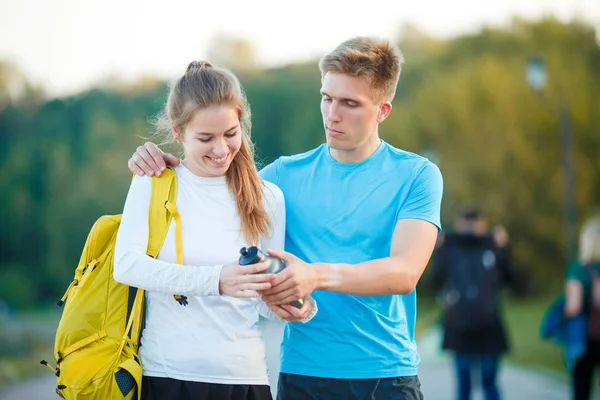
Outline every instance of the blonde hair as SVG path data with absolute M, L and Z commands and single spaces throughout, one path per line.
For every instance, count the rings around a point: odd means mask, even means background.
M 582 264 L 586 264 L 594 261 L 599 262 L 600 260 L 600 216 L 597 216 L 588 220 L 583 226 L 580 234 L 579 249 L 579 259 Z
M 231 105 L 237 109 L 242 133 L 242 141 L 240 149 L 226 173 L 226 178 L 229 189 L 235 197 L 237 209 L 241 222 L 242 233 L 249 244 L 257 245 L 260 237 L 266 235 L 271 227 L 271 222 L 263 204 L 262 181 L 259 176 L 254 160 L 254 146 L 250 138 L 251 116 L 250 108 L 240 83 L 236 76 L 228 70 L 203 61 L 193 61 L 188 66 L 184 75 L 175 81 L 171 88 L 164 109 L 155 121 L 155 135 L 161 138 L 163 143 L 174 143 L 172 128 L 182 133 L 190 119 L 196 111 L 216 105 Z
M 368 37 L 355 37 L 340 44 L 333 51 L 321 58 L 318 65 L 323 79 L 328 72 L 344 74 L 354 77 L 367 77 L 375 99 L 380 100 L 392 101 L 394 97 L 401 70 L 401 65 L 405 60 L 399 48 L 384 40 Z

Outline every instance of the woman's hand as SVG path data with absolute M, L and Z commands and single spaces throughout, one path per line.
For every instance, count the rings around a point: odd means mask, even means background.
M 219 282 L 219 293 L 225 295 L 233 297 L 244 298 L 259 297 L 258 291 L 269 289 L 271 286 L 270 280 L 274 277 L 274 274 L 269 274 L 259 273 L 266 270 L 269 264 L 266 262 L 248 265 L 239 265 L 237 261 L 226 265 L 221 270 Z

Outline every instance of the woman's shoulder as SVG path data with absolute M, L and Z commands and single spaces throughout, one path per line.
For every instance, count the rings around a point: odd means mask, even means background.
M 583 280 L 588 273 L 587 267 L 577 260 L 573 261 L 568 265 L 566 273 L 566 280 Z
M 272 196 L 274 197 L 283 199 L 284 197 L 282 190 L 275 184 L 271 182 L 263 180 L 262 183 L 262 191 L 265 196 Z
M 282 190 L 275 184 L 271 182 L 263 180 L 262 183 L 262 192 L 264 197 L 268 204 L 275 205 L 284 203 L 284 196 Z

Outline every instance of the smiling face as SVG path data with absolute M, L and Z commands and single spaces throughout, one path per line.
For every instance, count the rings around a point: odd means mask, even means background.
M 344 74 L 327 72 L 323 78 L 321 92 L 322 97 L 321 107 L 327 142 L 330 147 L 335 158 L 347 159 L 351 162 L 357 162 L 369 156 L 379 145 L 378 124 L 384 120 L 392 109 L 389 101 L 376 101 L 373 96 L 373 92 L 366 77 L 355 77 Z M 338 156 L 334 155 L 334 150 Z
M 227 104 L 211 106 L 195 111 L 185 127 L 183 134 L 174 130 L 175 139 L 183 144 L 185 158 L 183 164 L 195 175 L 206 177 L 219 177 L 225 175 L 242 144 L 242 134 L 240 126 L 238 108 Z

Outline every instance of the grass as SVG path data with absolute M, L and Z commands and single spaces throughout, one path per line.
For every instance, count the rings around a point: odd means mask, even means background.
M 417 312 L 417 318 L 415 330 L 416 337 L 419 338 L 429 330 L 429 328 L 436 324 L 440 317 L 440 312 L 439 307 L 436 303 L 434 299 L 429 297 L 418 297 Z
M 540 370 L 552 371 L 566 376 L 566 372 L 561 353 L 561 349 L 555 344 L 542 340 L 539 334 L 539 325 L 546 309 L 553 299 L 541 298 L 539 299 L 523 300 L 519 301 L 511 300 L 504 301 L 505 319 L 508 331 L 511 347 L 511 351 L 508 355 L 507 360 L 515 364 Z

